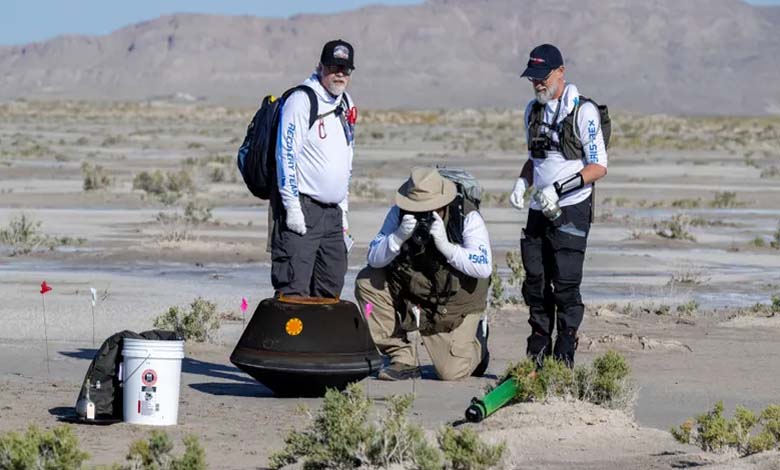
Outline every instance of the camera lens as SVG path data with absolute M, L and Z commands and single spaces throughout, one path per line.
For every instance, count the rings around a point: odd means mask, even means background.
M 424 245 L 430 240 L 430 230 L 433 219 L 432 212 L 423 213 L 416 216 L 417 220 L 417 224 L 412 235 L 412 241 L 419 245 Z

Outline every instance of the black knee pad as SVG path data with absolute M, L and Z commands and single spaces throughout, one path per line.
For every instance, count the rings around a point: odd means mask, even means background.
M 555 359 L 562 361 L 569 367 L 573 369 L 574 363 L 574 357 L 578 344 L 578 338 L 574 329 L 570 329 L 557 335 L 553 353 Z
M 527 356 L 535 360 L 537 367 L 541 367 L 545 357 L 552 355 L 552 338 L 549 336 L 534 332 L 527 339 Z

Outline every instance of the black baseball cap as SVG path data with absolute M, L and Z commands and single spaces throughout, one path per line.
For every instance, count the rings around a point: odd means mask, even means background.
M 354 50 L 352 45 L 345 41 L 338 39 L 326 43 L 323 48 L 320 61 L 323 65 L 328 66 L 336 65 L 349 67 L 350 69 L 354 69 Z
M 541 80 L 547 77 L 551 71 L 564 65 L 562 56 L 558 48 L 550 44 L 542 44 L 531 51 L 527 66 L 521 76 Z

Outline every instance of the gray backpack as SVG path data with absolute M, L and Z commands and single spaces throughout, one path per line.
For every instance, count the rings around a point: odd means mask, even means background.
M 475 205 L 476 210 L 478 210 L 481 202 L 481 195 L 482 189 L 475 177 L 466 170 L 457 168 L 438 168 L 440 175 L 456 184 L 458 190 L 458 194 Z

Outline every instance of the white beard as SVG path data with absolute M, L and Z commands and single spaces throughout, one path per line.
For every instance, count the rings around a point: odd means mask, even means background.
M 556 82 L 552 87 L 548 87 L 541 91 L 535 91 L 535 95 L 538 102 L 543 105 L 547 103 L 553 99 L 558 90 L 558 85 Z
M 346 88 L 346 84 L 343 84 L 329 83 L 326 88 L 329 93 L 334 96 L 339 96 L 344 92 Z

